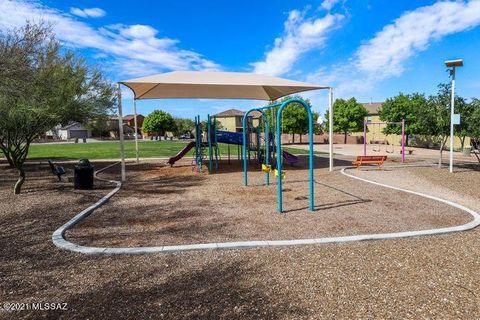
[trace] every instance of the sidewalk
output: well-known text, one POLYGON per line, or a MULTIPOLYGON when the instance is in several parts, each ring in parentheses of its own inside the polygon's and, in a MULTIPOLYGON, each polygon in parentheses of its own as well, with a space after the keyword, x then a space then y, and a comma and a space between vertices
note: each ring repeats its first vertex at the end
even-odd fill
MULTIPOLYGON (((334 154, 354 157, 359 155, 363 155, 363 144, 333 144, 333 150, 334 154)), ((439 150, 413 147, 405 147, 406 152, 405 159, 420 158, 430 158, 437 159, 439 156, 439 150), (407 152, 410 150, 414 150, 411 155, 407 152)), ((385 147, 387 146, 382 145, 379 152, 373 152, 373 145, 367 145, 367 155, 376 155, 381 154, 396 158, 401 158, 401 146, 395 146, 393 154, 385 151, 391 151, 391 146, 385 147)), ((476 156, 472 155, 468 157, 463 156, 461 152, 454 152, 454 159, 464 161, 468 161, 477 162, 476 156)), ((314 151, 318 151, 328 153, 329 151, 329 144, 314 144, 314 151)), ((294 144, 288 146, 308 150, 308 144, 294 144)), ((449 151, 445 150, 443 153, 443 157, 444 161, 448 161, 449 151)))

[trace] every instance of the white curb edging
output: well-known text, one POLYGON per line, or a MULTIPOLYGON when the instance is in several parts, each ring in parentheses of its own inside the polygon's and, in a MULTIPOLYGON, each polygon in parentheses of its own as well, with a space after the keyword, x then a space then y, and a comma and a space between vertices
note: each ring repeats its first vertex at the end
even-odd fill
POLYGON ((102 253, 108 248, 102 248, 88 247, 80 246, 71 242, 67 241, 64 237, 65 232, 69 229, 73 228, 76 224, 87 217, 98 208, 104 204, 115 194, 119 191, 122 185, 120 181, 109 180, 100 178, 97 175, 102 172, 120 163, 121 162, 117 162, 101 169, 95 172, 95 178, 102 181, 110 182, 115 184, 115 188, 95 203, 82 211, 76 215, 70 220, 52 233, 52 240, 55 245, 60 248, 71 251, 87 253, 102 253))
POLYGON ((136 254, 157 253, 178 252, 198 250, 238 249, 289 246, 336 243, 372 240, 382 240, 443 234, 464 231, 472 229, 480 225, 480 214, 473 210, 457 203, 429 195, 376 182, 362 178, 346 173, 344 167, 341 171, 342 175, 368 183, 399 191, 401 191, 444 203, 448 205, 464 211, 470 214, 473 218, 473 220, 465 224, 457 226, 433 229, 377 234, 371 234, 307 239, 285 240, 251 241, 228 242, 179 245, 173 245, 150 247, 121 247, 117 248, 103 247, 88 247, 75 244, 66 240, 64 237, 66 230, 73 228, 78 222, 84 219, 119 191, 122 185, 120 181, 115 181, 98 178, 97 174, 118 163, 115 163, 96 172, 95 177, 100 180, 111 182, 116 184, 115 189, 91 206, 79 213, 72 219, 55 231, 52 236, 52 241, 58 247, 70 251, 88 254, 136 254))

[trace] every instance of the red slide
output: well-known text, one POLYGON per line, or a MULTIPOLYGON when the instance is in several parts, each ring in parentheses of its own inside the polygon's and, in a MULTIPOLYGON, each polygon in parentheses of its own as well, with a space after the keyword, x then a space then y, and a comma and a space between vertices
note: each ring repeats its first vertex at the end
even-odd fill
POLYGON ((174 156, 170 158, 169 159, 167 163, 173 166, 175 162, 182 158, 183 156, 195 146, 195 141, 192 141, 188 144, 174 156))

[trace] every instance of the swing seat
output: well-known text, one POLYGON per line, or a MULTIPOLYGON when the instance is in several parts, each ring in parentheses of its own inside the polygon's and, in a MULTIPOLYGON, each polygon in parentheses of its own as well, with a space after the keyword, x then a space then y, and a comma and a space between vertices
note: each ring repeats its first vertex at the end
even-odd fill
MULTIPOLYGON (((284 180, 285 180, 286 175, 284 170, 283 172, 282 170, 281 175, 281 179, 284 180)), ((278 171, 276 168, 274 171, 275 177, 278 177, 278 171)))
POLYGON ((270 173, 272 170, 271 165, 262 164, 262 171, 265 173, 270 173))

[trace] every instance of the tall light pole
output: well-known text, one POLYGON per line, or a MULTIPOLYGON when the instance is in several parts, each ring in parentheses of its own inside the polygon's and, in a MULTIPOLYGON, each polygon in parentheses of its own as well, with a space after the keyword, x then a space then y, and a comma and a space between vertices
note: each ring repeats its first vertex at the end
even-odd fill
POLYGON ((455 117, 454 109, 455 97, 455 75, 456 67, 463 67, 463 59, 457 59, 455 60, 449 60, 445 61, 445 65, 449 68, 450 75, 452 79, 451 84, 451 104, 450 139, 450 153, 449 170, 451 174, 453 171, 453 160, 454 138, 454 124, 459 124, 459 120, 458 117, 455 117), (455 118, 458 121, 454 121, 455 118))
POLYGON ((329 88, 329 95, 328 93, 329 101, 329 171, 332 172, 334 163, 333 162, 333 88, 329 88))

